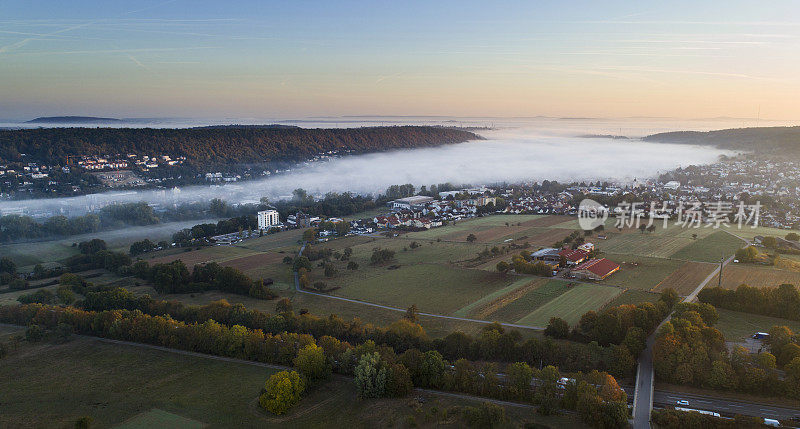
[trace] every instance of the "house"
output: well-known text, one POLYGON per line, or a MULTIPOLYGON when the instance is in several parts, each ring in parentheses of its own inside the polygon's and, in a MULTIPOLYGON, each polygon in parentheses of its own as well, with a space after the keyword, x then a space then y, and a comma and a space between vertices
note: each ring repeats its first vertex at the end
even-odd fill
POLYGON ((558 254, 566 260, 567 265, 575 265, 581 263, 589 257, 589 252, 581 248, 575 249, 564 248, 558 254))
POLYGON ((594 280, 603 280, 620 269, 620 266, 612 261, 604 258, 594 259, 582 263, 575 267, 570 273, 576 277, 594 280))

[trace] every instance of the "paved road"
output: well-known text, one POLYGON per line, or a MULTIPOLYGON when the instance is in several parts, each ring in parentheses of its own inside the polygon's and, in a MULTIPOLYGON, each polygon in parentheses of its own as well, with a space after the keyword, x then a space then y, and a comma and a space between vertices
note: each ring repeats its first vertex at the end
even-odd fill
MULTIPOLYGON (((321 293, 308 291, 300 288, 298 273, 294 271, 294 283, 296 292, 311 295, 363 305, 404 313, 408 310, 394 307, 353 299, 347 298, 321 293)), ((483 320, 436 314, 431 313, 417 312, 418 315, 436 318, 477 323, 486 324, 498 323, 505 327, 542 331, 546 328, 535 326, 514 324, 483 320)), ((305 243, 300 249, 299 256, 304 251, 305 243)))
MULTIPOLYGON (((638 362, 633 412, 633 429, 649 429, 653 401, 654 377, 652 355, 652 350, 655 340, 655 335, 663 324, 671 318, 671 314, 663 321, 647 339, 647 347, 640 355, 638 362)), ((719 265, 717 268, 703 280, 693 292, 684 298, 683 302, 691 302, 695 300, 698 294, 717 274, 720 270, 719 265)), ((730 263, 735 257, 731 256, 722 263, 723 267, 730 263)), ((741 239, 746 242, 748 240, 741 239)))
POLYGON ((675 406, 678 400, 687 400, 690 406, 682 406, 685 408, 704 410, 717 412, 724 416, 730 416, 738 414, 778 419, 788 419, 796 416, 800 416, 800 410, 764 404, 759 404, 721 398, 717 398, 692 394, 670 392, 656 391, 653 398, 654 404, 673 407, 675 406))

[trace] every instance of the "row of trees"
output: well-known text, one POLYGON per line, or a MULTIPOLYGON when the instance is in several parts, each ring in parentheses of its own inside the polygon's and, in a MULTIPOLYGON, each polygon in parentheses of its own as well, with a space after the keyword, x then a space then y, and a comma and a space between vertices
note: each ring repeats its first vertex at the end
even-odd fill
MULTIPOLYGON (((423 352, 413 347, 399 354, 390 346, 377 344, 370 340, 355 346, 329 336, 316 339, 312 335, 285 332, 272 334, 238 325, 228 327, 213 320, 190 324, 165 316, 152 316, 139 311, 115 310, 99 312, 37 304, 0 307, 0 321, 24 325, 34 324, 51 330, 63 324, 72 326, 75 332, 129 341, 160 345, 198 352, 285 365, 293 364, 299 371, 298 375, 284 374, 272 383, 268 382, 260 399, 262 406, 281 413, 298 400, 306 384, 325 379, 331 371, 354 376, 361 397, 400 396, 410 393, 413 386, 477 393, 497 398, 527 400, 543 404, 546 410, 560 403, 558 381, 561 375, 555 367, 548 367, 538 372, 523 362, 510 365, 508 374, 501 377, 493 364, 486 365, 459 359, 452 365, 436 350, 423 352), (532 384, 535 375, 543 380, 541 388, 532 384)), ((590 422, 599 427, 619 427, 627 420, 626 397, 612 376, 594 371, 586 376, 579 374, 575 377, 576 382, 565 388, 564 404, 578 410, 590 422)))
POLYGON ((281 306, 278 314, 271 315, 255 310, 247 309, 241 304, 232 305, 223 300, 203 306, 187 306, 175 301, 155 300, 146 295, 137 297, 121 288, 113 290, 87 294, 84 306, 95 311, 124 309, 137 310, 149 315, 168 315, 173 319, 191 323, 202 323, 211 319, 228 326, 239 325, 276 334, 284 331, 310 334, 316 337, 330 336, 356 345, 371 340, 378 344, 389 346, 398 352, 413 348, 425 351, 434 350, 451 360, 464 359, 503 362, 521 361, 534 365, 556 365, 566 369, 576 371, 605 370, 617 376, 624 376, 632 373, 635 362, 624 347, 603 347, 595 343, 585 344, 533 338, 522 341, 519 331, 507 331, 498 324, 487 326, 477 337, 454 331, 443 338, 430 339, 420 325, 407 318, 399 320, 384 328, 364 323, 358 318, 348 321, 334 314, 324 318, 305 312, 294 313, 289 306, 281 306))
POLYGON ((716 321, 716 312, 700 311, 700 307, 678 306, 671 320, 665 323, 657 334, 653 351, 654 371, 659 378, 669 382, 723 390, 731 390, 763 395, 786 396, 800 399, 800 349, 792 332, 785 327, 772 328, 777 336, 772 346, 773 353, 763 352, 752 354, 740 345, 729 352, 723 334, 712 326, 716 321), (779 354, 785 375, 782 379, 777 371, 778 361, 774 353, 779 354))
POLYGON ((647 336, 660 324, 673 307, 689 306, 703 312, 716 312, 712 306, 706 304, 702 305, 677 303, 678 299, 677 293, 671 289, 666 289, 655 303, 646 302, 633 305, 627 304, 608 308, 598 313, 592 310, 584 314, 578 323, 571 331, 568 323, 562 319, 555 317, 551 319, 545 331, 545 335, 557 338, 569 338, 576 341, 589 342, 594 341, 601 345, 606 346, 616 344, 624 345, 635 359, 645 347, 647 336))
POLYGON ((730 290, 718 287, 710 288, 704 288, 698 295, 699 300, 720 308, 795 320, 800 320, 800 292, 796 286, 789 284, 783 284, 777 287, 751 287, 743 284, 734 290, 730 290))
POLYGON ((277 296, 267 287, 272 282, 269 278, 266 283, 263 279, 253 280, 236 268, 230 267, 224 267, 215 262, 195 265, 191 272, 180 259, 172 262, 155 264, 151 266, 146 261, 137 261, 131 268, 131 274, 151 282, 156 290, 161 293, 187 293, 211 290, 216 290, 265 299, 272 299, 277 296))

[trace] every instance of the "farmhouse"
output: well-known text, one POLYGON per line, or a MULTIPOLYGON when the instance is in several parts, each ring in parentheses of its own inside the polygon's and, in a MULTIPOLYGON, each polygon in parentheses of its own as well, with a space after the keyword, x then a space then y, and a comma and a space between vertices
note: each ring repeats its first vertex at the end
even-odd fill
POLYGON ((544 248, 532 253, 531 254, 531 258, 537 261, 548 263, 548 264, 558 266, 561 260, 560 250, 555 248, 544 248))
POLYGON ((605 258, 601 258, 599 259, 593 259, 582 263, 574 268, 571 273, 576 277, 594 280, 603 280, 620 269, 619 265, 605 258))
POLYGON ((584 249, 579 248, 572 250, 574 249, 565 248, 560 251, 559 254, 561 256, 566 260, 567 265, 575 265, 581 263, 589 257, 589 252, 584 249))

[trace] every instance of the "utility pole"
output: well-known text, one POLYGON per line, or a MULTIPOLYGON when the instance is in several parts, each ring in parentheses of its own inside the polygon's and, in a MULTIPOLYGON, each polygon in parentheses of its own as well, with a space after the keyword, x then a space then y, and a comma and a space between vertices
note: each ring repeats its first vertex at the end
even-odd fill
POLYGON ((718 287, 722 288, 721 287, 721 283, 723 267, 724 260, 724 256, 722 256, 720 261, 720 265, 718 279, 718 287))

